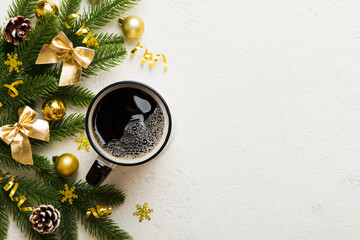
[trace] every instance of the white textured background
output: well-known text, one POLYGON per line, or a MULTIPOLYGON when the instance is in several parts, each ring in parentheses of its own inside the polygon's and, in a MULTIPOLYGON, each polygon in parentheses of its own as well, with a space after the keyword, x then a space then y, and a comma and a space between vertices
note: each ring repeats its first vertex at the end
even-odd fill
MULTIPOLYGON (((145 0, 126 15, 134 14, 142 17, 147 27, 139 41, 153 51, 166 53, 170 69, 164 73, 161 63, 153 69, 140 65, 141 56, 128 57, 123 64, 83 84, 96 92, 113 82, 130 79, 141 81, 154 87, 164 96, 171 108, 175 124, 172 143, 165 153, 147 164, 135 167, 117 167, 106 182, 123 189, 127 195, 125 204, 114 211, 112 217, 137 240, 200 240, 217 239, 276 240, 280 239, 347 240, 359 240, 360 234, 360 0, 307 0, 299 1, 277 0, 227 1, 145 0), (145 202, 154 210, 151 221, 140 223, 132 215, 136 204, 145 202)), ((83 179, 96 156, 95 152, 77 151, 73 138, 43 150, 49 156, 69 152, 76 154, 81 162, 78 179, 83 179)), ((11 224, 10 240, 24 239, 15 224, 11 224)), ((9 0, 1 0, 0 17, 4 21, 9 0)), ((121 32, 115 18, 104 31, 121 32)), ((127 40, 127 47, 130 51, 136 44, 136 40, 127 40)), ((90 239, 81 226, 79 239, 90 239)))

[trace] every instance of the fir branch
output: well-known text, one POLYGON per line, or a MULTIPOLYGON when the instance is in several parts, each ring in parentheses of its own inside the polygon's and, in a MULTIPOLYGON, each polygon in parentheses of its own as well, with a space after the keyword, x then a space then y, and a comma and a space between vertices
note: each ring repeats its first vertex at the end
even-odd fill
POLYGON ((78 239, 78 229, 76 221, 76 214, 73 213, 72 206, 68 206, 67 204, 61 204, 58 210, 60 211, 61 215, 61 224, 59 225, 58 234, 60 239, 63 240, 73 240, 78 239))
POLYGON ((41 49, 44 44, 50 44, 51 40, 60 32, 60 23, 59 18, 55 15, 51 14, 47 14, 47 15, 37 22, 35 29, 29 34, 28 33, 29 39, 28 41, 23 41, 20 45, 16 50, 19 56, 19 60, 23 62, 23 65, 22 69, 27 73, 32 73, 33 76, 38 72, 46 67, 46 65, 35 65, 35 62, 41 49))
MULTIPOLYGON (((5 42, 3 38, 3 34, 0 34, 0 71, 2 74, 0 76, 0 84, 3 85, 7 75, 7 71, 5 71, 5 68, 6 66, 4 62, 5 62, 5 52, 4 50, 5 46, 5 42)), ((2 28, 0 28, 0 32, 2 32, 2 28)))
POLYGON ((140 0, 101 0, 98 4, 94 4, 86 11, 85 11, 83 15, 86 20, 86 26, 92 29, 97 29, 100 27, 106 25, 110 21, 119 16, 137 4, 140 0))
POLYGON ((83 114, 79 114, 73 113, 75 114, 71 114, 64 117, 60 120, 55 122, 51 122, 50 125, 50 141, 59 141, 63 138, 74 136, 75 136, 75 134, 85 129, 85 115, 83 114))
POLYGON ((80 8, 81 0, 62 0, 60 4, 60 17, 63 22, 67 16, 71 14, 76 13, 78 12, 80 8))
POLYGON ((40 98, 45 98, 51 96, 53 92, 55 92, 58 88, 58 81, 55 77, 48 75, 38 75, 25 80, 23 84, 16 85, 16 88, 20 94, 14 98, 7 94, 8 88, 0 88, 0 95, 2 96, 1 101, 3 102, 4 106, 8 106, 14 104, 14 106, 25 105, 40 98))
POLYGON ((94 37, 95 37, 100 41, 100 45, 102 46, 108 44, 123 44, 125 43, 124 39, 120 34, 112 33, 101 33, 99 34, 95 34, 94 37))
POLYGON ((76 191, 79 195, 79 199, 77 199, 86 205, 90 205, 103 204, 108 205, 114 207, 122 205, 125 200, 125 195, 122 191, 118 189, 113 185, 103 185, 95 188, 84 182, 80 181, 76 183, 75 182, 76 191))
POLYGON ((17 122, 18 118, 17 112, 18 114, 18 109, 16 108, 5 108, 3 107, 4 112, 0 115, 0 126, 2 126, 8 124, 12 124, 16 122, 17 122))
POLYGON ((73 202, 76 207, 77 214, 80 219, 82 224, 87 232, 92 236, 97 238, 99 240, 132 240, 133 238, 125 231, 119 228, 119 227, 110 217, 104 216, 100 218, 96 218, 92 216, 85 220, 85 214, 88 206, 81 205, 79 202, 73 202))
POLYGON ((19 183, 19 187, 17 191, 17 192, 19 196, 23 195, 27 195, 30 201, 35 204, 38 205, 44 204, 45 205, 49 204, 56 205, 60 200, 60 196, 56 189, 50 187, 43 182, 37 179, 28 178, 20 177, 15 177, 15 181, 19 183))
POLYGON ((31 168, 29 165, 23 165, 19 163, 12 159, 10 151, 10 147, 3 144, 4 145, 9 148, 5 150, 7 151, 1 150, 0 153, 0 164, 7 168, 7 169, 22 170, 27 170, 31 168))
POLYGON ((66 182, 65 179, 58 175, 58 174, 48 158, 35 154, 33 154, 33 158, 34 164, 32 167, 36 172, 37 176, 43 180, 47 184, 50 186, 55 187, 55 189, 61 189, 64 183, 66 182))
POLYGON ((90 103, 94 97, 94 94, 89 90, 85 88, 83 88, 79 86, 66 86, 64 87, 60 87, 57 92, 53 93, 52 96, 61 99, 66 105, 70 105, 76 107, 87 107, 90 103))
POLYGON ((82 75, 83 78, 87 78, 93 75, 97 75, 98 72, 102 70, 106 70, 106 71, 113 67, 114 67, 119 64, 122 60, 124 60, 127 54, 126 49, 122 44, 117 44, 115 43, 113 44, 110 43, 108 44, 101 45, 96 48, 95 56, 91 64, 88 68, 83 70, 82 75))
POLYGON ((35 15, 34 14, 35 7, 38 1, 36 0, 13 0, 8 11, 9 18, 11 17, 22 16, 26 18, 31 18, 35 15))
POLYGON ((119 227, 111 218, 107 217, 95 218, 91 217, 87 219, 85 219, 85 215, 81 217, 81 222, 85 229, 90 235, 95 237, 99 240, 129 240, 133 239, 127 232, 119 228, 119 227))
MULTIPOLYGON (((5 239, 7 238, 7 234, 9 229, 9 217, 6 209, 3 204, 0 204, 0 239, 5 239)), ((0 195, 0 201, 1 203, 5 201, 5 200, 1 198, 5 198, 7 196, 0 195)))

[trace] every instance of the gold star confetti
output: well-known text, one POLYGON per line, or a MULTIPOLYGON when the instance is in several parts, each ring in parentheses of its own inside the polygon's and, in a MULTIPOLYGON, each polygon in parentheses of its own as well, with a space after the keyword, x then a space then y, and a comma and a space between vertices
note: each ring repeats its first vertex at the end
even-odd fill
POLYGON ((76 137, 75 142, 79 143, 79 145, 77 149, 80 150, 83 148, 84 148, 88 153, 90 149, 90 144, 88 139, 83 132, 82 134, 81 132, 80 137, 81 138, 77 138, 76 137))
POLYGON ((73 199, 77 199, 78 198, 78 194, 77 196, 74 191, 75 191, 75 186, 73 186, 70 190, 67 184, 65 184, 65 189, 63 190, 58 191, 63 195, 64 195, 64 196, 61 201, 61 202, 65 203, 64 202, 68 201, 71 206, 73 203, 73 199))
POLYGON ((146 205, 149 203, 145 203, 142 208, 140 205, 136 205, 136 207, 138 210, 138 211, 133 213, 134 216, 139 216, 139 222, 141 222, 145 219, 147 219, 149 222, 151 219, 148 214, 149 214, 154 211, 152 210, 154 209, 147 209, 148 206, 146 205))
POLYGON ((14 55, 9 53, 7 54, 8 60, 4 61, 5 65, 8 65, 9 67, 9 72, 11 73, 13 70, 19 73, 19 71, 18 66, 22 65, 22 62, 20 61, 18 61, 18 55, 16 52, 14 55))

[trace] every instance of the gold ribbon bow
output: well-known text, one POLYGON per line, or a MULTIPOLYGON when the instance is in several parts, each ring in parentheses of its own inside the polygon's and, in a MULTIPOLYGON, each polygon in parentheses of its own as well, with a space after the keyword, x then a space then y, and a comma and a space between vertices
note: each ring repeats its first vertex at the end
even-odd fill
POLYGON ((74 48, 72 43, 66 36, 62 31, 56 36, 55 36, 50 44, 45 44, 42 48, 38 57, 35 64, 45 64, 56 63, 60 62, 64 60, 62 71, 60 78, 59 86, 63 86, 70 85, 74 84, 80 81, 81 74, 82 72, 82 68, 87 68, 91 63, 93 59, 94 55, 94 50, 84 47, 78 47, 74 48))
POLYGON ((33 165, 32 153, 31 148, 29 137, 45 141, 49 141, 49 125, 47 121, 38 119, 32 119, 38 114, 28 106, 18 109, 19 121, 13 125, 7 125, 0 127, 0 138, 7 144, 11 146, 11 153, 14 160, 22 164, 33 165))

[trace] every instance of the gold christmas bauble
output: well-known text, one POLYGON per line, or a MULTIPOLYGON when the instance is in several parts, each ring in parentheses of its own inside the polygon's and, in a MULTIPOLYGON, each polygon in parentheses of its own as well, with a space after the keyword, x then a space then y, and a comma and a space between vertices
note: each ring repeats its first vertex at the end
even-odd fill
POLYGON ((42 112, 46 120, 51 121, 55 121, 59 120, 64 116, 66 112, 66 108, 63 102, 59 99, 55 98, 48 99, 50 100, 45 101, 42 107, 42 112))
POLYGON ((129 38, 135 39, 140 37, 144 31, 145 26, 143 21, 140 17, 132 15, 125 18, 119 18, 118 21, 119 23, 122 27, 124 34, 129 38))
POLYGON ((77 158, 77 157, 72 154, 68 153, 66 153, 59 156, 54 156, 53 159, 55 164, 55 168, 57 172, 61 175, 65 177, 69 176, 73 174, 78 170, 79 166, 79 162, 77 158))
POLYGON ((46 14, 51 13, 57 15, 59 14, 59 12, 58 8, 56 4, 48 0, 43 0, 38 3, 35 9, 35 14, 38 19, 39 19, 45 16, 46 14))

